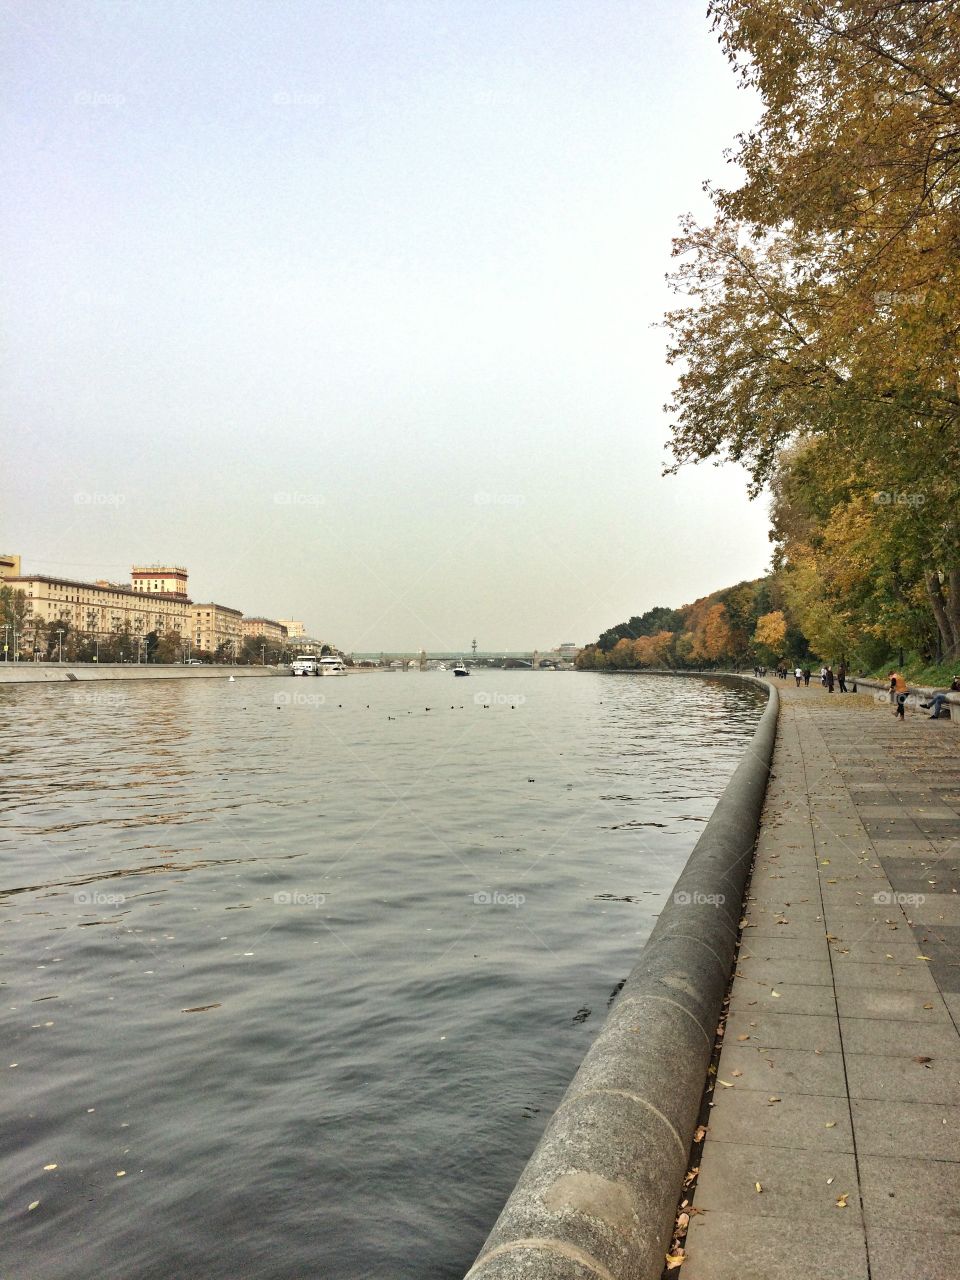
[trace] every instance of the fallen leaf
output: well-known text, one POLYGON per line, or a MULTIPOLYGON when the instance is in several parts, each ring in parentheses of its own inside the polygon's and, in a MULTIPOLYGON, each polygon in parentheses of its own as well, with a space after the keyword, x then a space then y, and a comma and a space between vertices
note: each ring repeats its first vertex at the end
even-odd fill
POLYGON ((774 998, 780 998, 780 993, 773 988, 771 991, 771 996, 774 998))
POLYGON ((727 1088, 734 1087, 732 1083, 724 1081, 718 1077, 718 1083, 722 1085, 727 1088))
POLYGON ((921 1065, 926 1065, 933 1061, 931 1057, 923 1055, 918 1055, 913 1058, 914 1062, 921 1065))
POLYGON ((50 1163, 43 1167, 45 1171, 49 1171, 57 1169, 58 1165, 55 1163, 50 1163))
POLYGON ((750 1039, 749 1034, 742 1034, 737 1037, 737 1041, 746 1041, 750 1039))
POLYGON ((762 1193, 763 1188, 761 1184, 758 1180, 755 1184, 755 1189, 758 1194, 762 1193))
POLYGON ((38 1199, 37 1201, 31 1202, 28 1206, 28 1211, 33 1211, 39 1206, 40 1202, 38 1199))
POLYGON ((217 1002, 209 1005, 192 1007, 182 1009, 181 1012, 186 1013, 193 1013, 207 1011, 221 1007, 221 1003, 217 1002))
POLYGON ((843 1208, 847 1207, 849 1193, 842 1193, 837 1199, 836 1204, 838 1208, 843 1208))
POLYGON ((686 1255, 683 1249, 677 1249, 676 1252, 666 1254, 666 1266, 667 1270, 674 1269, 682 1265, 685 1260, 686 1255))
POLYGON ((922 1007, 926 1010, 930 1010, 933 1008, 933 1004, 928 1002, 929 1003, 924 1003, 922 1007))
POLYGON ((831 1128, 836 1127, 837 1121, 832 1121, 830 1122, 826 1122, 825 1125, 826 1128, 831 1128))
POLYGON ((694 1136, 694 1141, 698 1143, 703 1141, 708 1131, 708 1126, 701 1125, 696 1129, 694 1136))
POLYGON ((827 1186, 832 1185, 835 1179, 832 1175, 831 1177, 827 1179, 827 1186))

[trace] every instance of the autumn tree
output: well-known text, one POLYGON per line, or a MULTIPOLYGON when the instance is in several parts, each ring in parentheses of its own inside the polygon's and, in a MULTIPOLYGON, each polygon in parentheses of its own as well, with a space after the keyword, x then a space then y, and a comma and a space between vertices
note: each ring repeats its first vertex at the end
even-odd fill
MULTIPOLYGON (((671 406, 674 466, 707 458, 739 460, 749 469, 753 494, 775 478, 785 450, 807 441, 846 479, 860 474, 892 507, 902 495, 913 505, 911 522, 898 521, 914 577, 901 602, 918 590, 945 652, 960 651, 960 104, 960 8, 950 0, 714 0, 709 9, 721 43, 743 82, 759 93, 764 109, 756 127, 739 138, 732 156, 744 178, 738 188, 712 190, 716 217, 705 227, 686 219, 675 247, 674 287, 686 300, 668 315, 669 357, 680 369, 671 406)), ((840 522, 843 504, 866 495, 825 494, 836 499, 817 519, 840 522)), ((804 543, 796 539, 783 558, 786 565, 804 543)), ((823 564, 830 540, 818 547, 823 564)))

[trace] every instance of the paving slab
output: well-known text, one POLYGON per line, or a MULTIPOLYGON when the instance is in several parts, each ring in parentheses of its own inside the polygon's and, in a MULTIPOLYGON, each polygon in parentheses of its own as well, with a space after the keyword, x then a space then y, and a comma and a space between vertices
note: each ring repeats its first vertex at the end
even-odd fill
POLYGON ((700 1165, 681 1276, 688 1280, 796 1280, 827 1276, 851 1280, 958 1280, 960 1264, 960 735, 946 735, 920 716, 898 723, 884 704, 780 684, 781 716, 755 866, 743 912, 745 922, 700 1165))

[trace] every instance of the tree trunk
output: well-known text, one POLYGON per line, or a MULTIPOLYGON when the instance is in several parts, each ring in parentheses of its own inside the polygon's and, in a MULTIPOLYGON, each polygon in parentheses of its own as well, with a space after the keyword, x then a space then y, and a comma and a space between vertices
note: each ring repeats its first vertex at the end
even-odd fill
POLYGON ((960 654, 960 569, 953 568, 948 571, 947 576, 949 595, 946 607, 949 621, 952 629, 952 658, 960 654))
MULTIPOLYGON (((943 593, 939 575, 936 571, 929 570, 924 573, 926 589, 941 637, 941 647, 945 654, 950 655, 955 651, 957 637, 943 593)), ((960 579, 960 574, 952 575, 960 579)), ((960 601, 956 601, 959 608, 960 601)))

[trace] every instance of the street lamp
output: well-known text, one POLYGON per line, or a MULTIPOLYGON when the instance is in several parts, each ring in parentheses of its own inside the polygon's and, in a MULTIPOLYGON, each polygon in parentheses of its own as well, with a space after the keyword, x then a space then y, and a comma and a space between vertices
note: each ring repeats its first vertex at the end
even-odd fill
POLYGON ((5 662, 9 660, 8 655, 8 634, 10 629, 9 624, 4 624, 4 643, 3 650, 5 662))
POLYGON ((261 644, 261 664, 265 666, 265 645, 261 644))
POLYGON ((62 663, 62 637, 64 633, 64 629, 57 629, 58 641, 58 661, 62 663))

